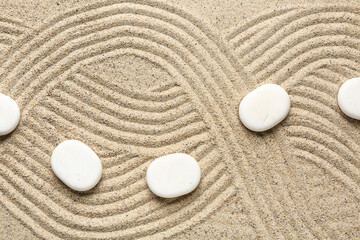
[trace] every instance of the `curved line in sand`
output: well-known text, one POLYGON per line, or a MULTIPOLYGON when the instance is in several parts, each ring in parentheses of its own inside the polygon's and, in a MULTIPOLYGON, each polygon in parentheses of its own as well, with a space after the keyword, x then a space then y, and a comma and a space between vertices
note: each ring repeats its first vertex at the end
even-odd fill
MULTIPOLYGON (((238 49, 236 45, 237 39, 241 39, 253 33, 255 29, 248 32, 246 28, 241 29, 244 34, 233 33, 228 39, 232 47, 238 52, 238 56, 247 64, 246 70, 257 73, 254 79, 260 79, 259 83, 275 83, 280 84, 291 93, 305 97, 297 100, 289 117, 284 124, 288 126, 295 126, 290 115, 295 114, 299 115, 298 108, 312 112, 326 122, 335 117, 340 121, 344 120, 336 109, 336 101, 325 89, 334 89, 334 80, 325 79, 319 84, 323 87, 319 90, 323 95, 315 101, 309 102, 310 106, 318 105, 320 109, 316 108, 309 109, 308 104, 301 106, 296 105, 308 100, 307 96, 318 96, 317 87, 319 83, 312 84, 308 81, 305 88, 301 87, 304 76, 312 75, 314 71, 338 64, 344 64, 354 71, 346 77, 358 75, 357 69, 359 65, 358 59, 360 55, 358 50, 359 36, 352 28, 360 26, 359 9, 341 6, 310 9, 305 9, 289 18, 284 21, 278 21, 277 25, 268 27, 268 31, 261 31, 262 34, 255 34, 238 49), (346 27, 347 31, 339 33, 334 31, 339 30, 339 23, 346 27), (330 42, 324 42, 322 37, 317 36, 331 36, 330 42), (326 28, 320 27, 324 23, 328 23, 326 28), (329 43, 334 46, 328 48, 329 43), (314 44, 318 46, 314 51, 314 44), (320 26, 319 30, 314 28, 320 26), (341 34, 346 36, 336 36, 341 34), (306 28, 303 26, 311 26, 306 28)), ((359 184, 351 178, 357 179, 358 168, 354 156, 359 153, 359 145, 351 139, 339 128, 329 129, 329 125, 323 126, 315 119, 309 119, 305 114, 302 118, 307 120, 306 127, 322 132, 331 138, 330 142, 341 142, 340 146, 332 156, 342 156, 341 162, 333 166, 331 161, 327 162, 327 158, 320 155, 316 162, 339 181, 347 186, 358 199, 359 184)), ((319 135, 312 135, 315 142, 320 146, 327 147, 324 142, 315 139, 319 135)), ((261 22, 256 22, 255 28, 259 30, 261 22)), ((300 130, 299 135, 306 134, 305 128, 300 130)), ((274 14, 274 16, 279 14, 286 18, 282 13, 274 14)), ((289 11, 289 15, 294 14, 289 11)), ((328 153, 329 149, 324 151, 328 153)))
MULTIPOLYGON (((278 23, 274 26, 272 25, 268 32, 265 33, 258 37, 256 41, 248 46, 246 51, 243 51, 241 56, 246 55, 251 51, 251 52, 255 49, 259 48, 263 48, 263 45, 267 45, 272 46, 281 40, 283 37, 289 35, 285 33, 291 34, 293 31, 288 27, 290 26, 298 21, 302 21, 310 25, 312 24, 311 21, 307 21, 308 16, 313 16, 315 19, 318 15, 322 13, 331 14, 335 14, 343 12, 344 13, 352 14, 357 18, 359 14, 353 7, 343 6, 337 6, 335 7, 317 7, 309 9, 304 8, 299 11, 294 12, 292 17, 290 16, 278 23), (287 32, 283 31, 285 29, 289 30, 287 32), (267 42, 273 41, 271 44, 267 42)), ((300 25, 296 25, 295 29, 303 27, 300 25)), ((238 46, 231 45, 234 48, 238 48, 238 46)), ((328 16, 324 16, 325 20, 328 16)), ((331 19, 331 15, 329 18, 331 19)))
MULTIPOLYGON (((78 116, 86 116, 90 120, 89 125, 92 122, 96 122, 94 126, 100 122, 100 124, 106 124, 106 126, 112 129, 137 136, 143 135, 145 137, 156 134, 160 136, 168 134, 173 131, 181 129, 187 127, 184 124, 184 119, 190 119, 186 122, 189 124, 199 124, 199 127, 205 127, 200 125, 201 118, 198 117, 198 115, 194 114, 194 110, 188 108, 182 107, 179 109, 184 110, 184 114, 180 115, 173 111, 169 111, 169 113, 163 115, 165 116, 169 115, 170 119, 169 122, 164 122, 164 119, 158 120, 153 118, 147 119, 147 122, 140 121, 136 123, 133 119, 130 121, 120 120, 113 115, 118 116, 118 114, 111 115, 111 112, 101 111, 101 110, 106 108, 99 108, 91 107, 88 105, 79 103, 78 107, 79 106, 84 107, 82 111, 78 110, 73 106, 69 104, 68 108, 72 108, 71 112, 75 112, 74 119, 78 116), (102 120, 101 117, 106 117, 106 120, 102 120), (143 131, 139 130, 142 128, 146 129, 143 131), (94 116, 93 112, 98 115, 94 116)), ((57 105, 52 107, 57 109, 59 105, 55 104, 57 105)), ((61 102, 62 98, 56 101, 61 102)), ((182 105, 176 106, 178 107, 183 106, 182 105)), ((65 119, 69 117, 64 116, 65 119)), ((65 114, 61 113, 60 116, 65 114)))
POLYGON ((250 19, 244 24, 235 27, 231 30, 229 32, 226 36, 225 39, 230 42, 234 41, 235 38, 245 32, 255 27, 264 22, 267 22, 267 20, 281 16, 292 12, 298 10, 298 8, 284 8, 276 11, 272 10, 273 9, 261 13, 261 14, 254 17, 250 19))
MULTIPOLYGON (((67 233, 72 232, 76 231, 76 236, 81 238, 83 237, 87 238, 94 237, 102 238, 117 237, 121 237, 121 236, 125 237, 122 233, 124 232, 120 231, 122 230, 108 233, 99 233, 82 232, 72 229, 66 229, 66 227, 61 226, 57 226, 57 229, 61 229, 63 230, 63 234, 59 236, 65 236, 63 235, 72 236, 67 233)), ((54 225, 58 225, 57 223, 50 219, 45 215, 38 211, 35 205, 30 205, 29 210, 35 210, 35 212, 32 216, 38 216, 37 222, 40 218, 45 220, 45 225, 47 225, 42 227, 53 227, 54 225)), ((10 193, 14 194, 14 190, 10 188, 8 188, 6 192, 6 193, 10 194, 10 193)), ((136 234, 137 229, 135 229, 128 235, 132 235, 136 234)), ((185 216, 188 209, 184 208, 185 216)), ((145 235, 149 233, 149 231, 146 232, 141 234, 145 235)), ((219 188, 224 187, 222 186, 224 185, 220 184, 219 188)), ((20 211, 22 211, 18 208, 14 210, 20 211)), ((19 199, 19 196, 15 196, 16 199, 19 199)), ((51 228, 52 232, 56 229, 51 228)), ((226 188, 222 193, 226 192, 226 188)), ((17 213, 13 211, 12 211, 15 215, 17 213)), ((24 204, 27 200, 23 202, 21 203, 24 204)), ((213 200, 210 200, 210 206, 212 201, 213 200)), ((213 189, 209 189, 210 192, 213 189)), ((187 223, 185 222, 185 224, 189 224, 187 223)), ((47 235, 44 236, 48 236, 48 232, 47 235)), ((6 183, 3 184, 6 185, 6 183)), ((3 185, 2 188, 4 187, 3 185)))
POLYGON ((2 62, 6 61, 6 60, 9 55, 9 53, 17 41, 21 40, 26 34, 27 33, 31 31, 31 28, 26 26, 25 24, 18 20, 11 18, 4 17, 0 16, 0 44, 1 50, 0 67, 2 62))
MULTIPOLYGON (((286 128, 293 130, 288 134, 290 138, 291 137, 309 137, 310 141, 316 142, 318 144, 322 144, 328 151, 326 152, 331 152, 335 153, 340 156, 340 159, 350 159, 356 157, 340 140, 334 139, 329 140, 327 137, 328 136, 318 129, 316 129, 312 126, 303 126, 306 124, 298 124, 296 125, 292 125, 286 128)), ((358 175, 357 179, 360 179, 360 172, 359 167, 347 161, 342 161, 347 164, 338 163, 339 166, 343 165, 343 169, 351 168, 354 175, 358 175)))
MULTIPOLYGON (((340 72, 335 72, 334 65, 337 68, 342 66, 346 66, 346 68, 353 67, 360 67, 360 63, 353 60, 355 59, 342 58, 340 57, 336 58, 332 57, 332 58, 323 57, 319 59, 315 59, 308 63, 304 68, 299 70, 292 76, 287 79, 281 79, 278 81, 273 81, 278 84, 281 84, 283 88, 289 88, 299 85, 299 80, 303 78, 299 76, 303 75, 310 76, 316 74, 320 77, 318 72, 319 70, 326 71, 331 71, 334 73, 333 77, 336 78, 336 74, 340 74, 340 72)), ((334 82, 330 80, 323 80, 329 82, 331 86, 334 82)), ((346 77, 347 78, 350 76, 346 77)))
POLYGON ((331 82, 331 80, 325 79, 317 76, 316 73, 312 73, 305 77, 303 83, 302 81, 302 86, 316 89, 320 91, 329 97, 333 98, 337 96, 337 93, 333 90, 338 88, 337 84, 331 82))
MULTIPOLYGON (((156 5, 152 7, 167 11, 166 14, 162 13, 162 15, 155 11, 149 11, 145 9, 140 9, 134 10, 126 5, 125 5, 123 10, 115 8, 117 3, 122 4, 127 3, 130 5, 132 1, 112 1, 91 5, 80 10, 78 9, 59 16, 50 21, 48 24, 43 25, 36 33, 31 36, 26 38, 27 43, 46 29, 56 25, 57 21, 61 22, 61 18, 79 14, 94 9, 99 11, 109 5, 116 9, 111 9, 104 13, 100 14, 95 12, 93 18, 88 14, 83 18, 75 19, 73 23, 65 23, 65 25, 61 27, 54 27, 56 32, 45 38, 45 40, 49 39, 71 27, 81 24, 83 22, 87 22, 96 19, 110 16, 118 14, 122 11, 138 14, 151 17, 155 19, 164 19, 168 22, 174 24, 179 28, 187 29, 186 33, 191 35, 192 37, 193 31, 189 30, 188 26, 181 21, 174 21, 171 15, 179 15, 181 19, 190 21, 190 25, 195 24, 196 27, 203 30, 206 37, 210 39, 218 47, 221 52, 227 52, 226 56, 231 58, 231 54, 229 54, 216 39, 216 37, 212 34, 210 29, 203 24, 198 20, 189 14, 177 8, 170 7, 169 5, 159 2, 149 1, 145 0, 143 4, 151 6, 156 5)), ((15 65, 23 61, 24 54, 29 54, 35 47, 37 48, 44 43, 35 39, 32 44, 28 44, 25 46, 25 50, 16 50, 21 46, 14 47, 12 51, 22 52, 16 57, 10 58, 10 62, 13 61, 13 64, 3 66, 7 71, 4 76, 2 75, 1 79, 5 78, 7 73, 9 73, 15 65)), ((212 53, 212 49, 208 47, 208 52, 212 53)), ((140 7, 142 4, 131 4, 140 7)), ((202 41, 198 42, 206 48, 202 41)), ((216 60, 218 59, 214 54, 216 60)), ((234 59, 232 63, 234 66, 234 59)))
MULTIPOLYGON (((346 160, 345 156, 337 154, 343 159, 343 161, 338 163, 338 165, 345 166, 342 168, 346 169, 351 172, 357 172, 360 170, 357 167, 346 160)), ((292 107, 295 109, 300 108, 309 111, 308 106, 304 101, 307 102, 312 105, 317 103, 313 100, 308 100, 307 98, 303 98, 297 102, 293 102, 301 105, 296 105, 292 107)), ((320 106, 323 104, 319 103, 317 105, 317 109, 322 109, 322 112, 327 111, 330 109, 325 106, 327 105, 320 106)), ((335 168, 337 171, 343 175, 347 175, 340 169, 335 168)), ((336 150, 332 150, 330 151, 341 152, 341 148, 336 150)), ((328 149, 324 143, 325 142, 321 143, 318 144, 322 144, 324 148, 328 149)), ((355 181, 350 178, 349 178, 353 183, 359 185, 355 181)), ((334 113, 328 113, 329 117, 334 115, 334 113)), ((314 140, 312 141, 317 142, 316 139, 308 139, 308 141, 314 140)), ((349 180, 344 181, 344 183, 350 182, 349 181, 349 180)), ((316 112, 312 109, 310 109, 311 112, 316 112)), ((320 115, 319 115, 318 116, 322 118, 324 117, 320 115)), ((330 136, 333 140, 333 136, 332 138, 331 135, 327 135, 330 136)), ((335 171, 333 170, 332 169, 331 173, 335 171)), ((315 127, 311 127, 315 129, 317 128, 315 127)), ((304 132, 303 135, 307 135, 304 132)), ((296 145, 296 142, 292 143, 296 145)), ((342 181, 342 178, 338 180, 342 181)), ((288 134, 289 137, 292 136, 288 134)), ((320 130, 317 131, 321 131, 321 128, 320 130)), ((325 156, 324 159, 326 159, 325 156)), ((309 127, 311 126, 306 126, 309 127)))
POLYGON ((13 35, 6 33, 4 33, 0 31, 0 44, 11 46, 12 45, 15 40, 16 42, 17 37, 13 35))
MULTIPOLYGON (((215 181, 216 178, 212 177, 209 178, 211 179, 215 179, 213 180, 211 181, 215 181)), ((205 177, 205 180, 204 180, 206 183, 207 179, 210 179, 205 177)), ((204 187, 207 188, 207 186, 204 187)), ((206 175, 205 174, 205 176, 206 176, 206 175)))
MULTIPOLYGON (((359 193, 360 188, 359 187, 352 179, 342 172, 338 170, 335 166, 331 164, 327 161, 322 158, 322 157, 308 151, 304 150, 300 147, 298 148, 299 152, 295 153, 298 157, 307 159, 308 161, 316 163, 318 166, 328 172, 334 177, 338 178, 338 180, 347 185, 348 188, 353 192, 359 196, 360 191, 359 193)), ((304 144, 306 144, 306 140, 303 140, 303 138, 299 139, 293 142, 299 145, 304 144)))
POLYGON ((12 17, 12 18, 1 16, 0 17, 0 22, 8 23, 16 26, 20 28, 31 29, 31 27, 29 26, 21 20, 17 19, 12 17))
MULTIPOLYGON (((249 65, 249 69, 255 74, 271 72, 272 73, 276 72, 276 69, 281 69, 285 64, 283 59, 288 59, 288 63, 292 61, 296 58, 306 54, 311 51, 323 47, 348 47, 356 50, 360 39, 354 37, 356 36, 348 32, 342 34, 340 31, 335 34, 329 32, 334 30, 332 29, 327 33, 316 34, 317 36, 306 39, 306 34, 303 35, 304 38, 296 37, 288 41, 294 42, 290 48, 282 46, 281 52, 277 55, 274 53, 269 53, 269 56, 264 56, 265 59, 269 58, 269 60, 264 61, 259 64, 255 61, 252 65, 249 65), (269 57, 271 55, 274 57, 269 57)), ((278 44, 281 45, 286 44, 285 42, 282 44, 278 44)), ((266 79, 269 76, 265 76, 266 79)))
MULTIPOLYGON (((225 85, 223 80, 220 84, 210 79, 212 83, 215 82, 215 84, 211 89, 209 89, 214 96, 219 98, 220 101, 224 99, 225 101, 226 99, 224 96, 228 95, 238 97, 238 94, 233 90, 232 89, 231 85, 225 85), (221 86, 215 87, 217 86, 216 85, 223 85, 221 86)), ((224 125, 230 128, 237 130, 239 129, 238 124, 238 123, 234 124, 232 120, 230 123, 226 123, 226 121, 219 121, 222 123, 218 123, 218 127, 224 125)), ((231 109, 226 106, 224 107, 226 108, 219 107, 218 106, 216 110, 217 114, 221 113, 225 114, 230 112, 231 114, 231 109)), ((217 68, 220 69, 225 69, 224 65, 228 64, 228 66, 231 66, 231 60, 227 63, 218 64, 221 66, 217 68)), ((234 140, 235 144, 238 140, 234 136, 230 136, 230 140, 234 140)), ((202 73, 201 76, 205 81, 205 75, 211 76, 211 74, 206 74, 202 73)), ((236 75, 232 73, 230 73, 234 70, 228 72, 228 74, 225 73, 224 76, 229 75, 236 75)), ((234 121, 238 121, 238 120, 236 116, 231 116, 231 120, 237 119, 234 121)), ((261 229, 262 233, 263 234, 267 235, 265 229, 261 229)), ((210 110, 210 113, 214 112, 209 109, 209 108, 212 104, 207 103, 208 105, 208 110, 210 110)), ((242 182, 241 184, 238 180, 237 186, 242 186, 242 182)), ((261 225, 258 219, 256 222, 261 225)), ((204 88, 202 85, 202 89, 206 89, 206 85, 204 88)), ((250 170, 248 165, 246 170, 250 170)), ((193 84, 193 85, 198 83, 195 82, 191 83, 193 84)), ((222 145, 226 145, 226 141, 222 145)), ((224 148, 228 150, 229 147, 224 148)), ((218 115, 215 115, 215 119, 216 117, 218 115)), ((220 59, 219 57, 216 59, 220 59)), ((234 102, 234 100, 231 101, 234 102)), ((226 77, 225 80, 227 79, 226 77)), ((230 82, 232 81, 227 81, 230 82)))
POLYGON ((302 126, 313 128, 319 130, 323 133, 329 135, 333 134, 335 139, 340 142, 348 149, 352 152, 358 154, 357 150, 358 146, 355 141, 348 141, 348 136, 336 125, 327 119, 320 115, 310 111, 306 108, 302 108, 301 106, 297 106, 297 111, 294 111, 289 118, 289 123, 283 125, 286 127, 297 126, 297 125, 302 126))
POLYGON ((14 24, 6 22, 4 22, 0 20, 0 32, 7 34, 11 36, 13 36, 18 37, 26 32, 24 29, 14 25, 14 24))
MULTIPOLYGON (((150 128, 150 131, 156 131, 154 132, 159 134, 163 132, 167 134, 171 133, 171 129, 176 130, 183 128, 188 124, 193 124, 197 123, 201 120, 198 115, 193 111, 192 111, 187 114, 183 116, 182 115, 177 119, 173 121, 170 121, 168 125, 163 128, 154 126, 152 130, 152 126, 146 125, 134 124, 132 123, 130 128, 136 128, 137 126, 142 127, 146 127, 150 128)), ((45 153, 50 157, 52 151, 56 145, 56 142, 52 145, 47 146, 46 150, 44 146, 37 141, 32 141, 34 140, 29 139, 33 144, 35 146, 40 147, 43 151, 45 153)), ((58 122, 56 115, 49 111, 45 109, 43 111, 38 112, 44 115, 43 116, 52 121, 56 121, 58 122), (45 110, 50 114, 45 115, 45 110), (52 117, 53 115, 53 118, 49 118, 52 117)), ((58 124, 52 124, 51 126, 55 127, 55 125, 59 126, 59 124, 61 125, 61 123, 60 123, 58 124)), ((46 124, 40 119, 39 119, 35 121, 37 121, 46 124)), ((36 136, 37 134, 33 130, 31 135, 35 134, 36 136)), ((126 132, 126 128, 122 130, 126 132)), ((60 138, 65 140, 67 138, 63 137, 65 138, 60 138)), ((19 134, 21 134, 21 131, 19 131, 19 134)), ((151 133, 147 134, 150 135, 151 133)), ((26 137, 25 134, 24 137, 26 137)), ((105 155, 107 154, 102 154, 105 155)))
POLYGON ((111 83, 110 81, 106 81, 102 78, 89 73, 81 69, 74 73, 69 80, 77 84, 83 88, 94 91, 99 91, 106 99, 113 98, 114 101, 118 101, 118 98, 123 98, 127 101, 132 100, 143 102, 145 103, 152 102, 152 104, 158 104, 164 101, 169 101, 174 99, 182 95, 185 95, 185 92, 178 86, 160 92, 142 91, 135 89, 130 90, 123 88, 111 83), (99 86, 100 85, 112 93, 111 94, 101 93, 99 86), (111 89, 117 89, 115 91, 111 89))

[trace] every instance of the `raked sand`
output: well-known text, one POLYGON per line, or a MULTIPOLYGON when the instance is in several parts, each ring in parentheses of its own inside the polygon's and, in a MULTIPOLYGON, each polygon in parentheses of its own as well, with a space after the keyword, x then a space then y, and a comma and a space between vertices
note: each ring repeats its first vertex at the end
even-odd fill
POLYGON ((157 239, 360 239, 360 123, 345 116, 337 106, 337 92, 343 81, 360 76, 360 6, 357 0, 276 1, 256 0, 233 1, 211 0, 159 2, 155 0, 115 1, 30 1, 11 0, 0 3, 0 92, 14 98, 22 111, 21 123, 15 131, 0 141, 0 239, 130 239, 134 238, 157 239), (65 186, 52 172, 50 158, 53 149, 65 139, 77 139, 91 147, 101 159, 103 170, 101 182, 88 193, 77 193, 65 186), (199 187, 192 193, 174 200, 157 198, 146 185, 146 170, 153 159, 174 152, 188 153, 198 161, 202 175, 199 187), (241 124, 238 114, 239 102, 249 92, 264 83, 276 83, 290 94, 291 109, 288 117, 272 130, 261 134, 250 132, 241 124))

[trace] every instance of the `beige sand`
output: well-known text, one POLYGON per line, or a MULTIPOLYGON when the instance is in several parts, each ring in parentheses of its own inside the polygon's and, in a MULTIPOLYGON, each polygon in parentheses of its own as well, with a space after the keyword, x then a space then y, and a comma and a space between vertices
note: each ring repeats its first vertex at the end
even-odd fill
POLYGON ((0 3, 0 44, 1 48, 0 91, 15 98, 22 110, 22 122, 14 133, 1 139, 0 184, 0 239, 130 239, 135 238, 162 239, 360 239, 360 122, 349 119, 340 112, 336 102, 337 89, 346 79, 360 76, 360 8, 358 1, 332 0, 279 1, 247 0, 243 1, 199 0, 161 2, 149 0, 121 1, 29 1, 11 0, 0 3), (79 139, 93 148, 101 158, 104 168, 102 181, 91 192, 80 194, 72 191, 60 182, 50 170, 50 155, 55 146, 65 139, 79 139), (165 200, 155 197, 145 185, 145 170, 153 158, 173 152, 187 152, 198 160, 203 172, 201 184, 193 193, 175 200, 165 200), (278 83, 291 95, 292 107, 289 117, 275 129, 262 134, 255 134, 246 130, 239 121, 237 110, 241 98, 261 83, 278 83))

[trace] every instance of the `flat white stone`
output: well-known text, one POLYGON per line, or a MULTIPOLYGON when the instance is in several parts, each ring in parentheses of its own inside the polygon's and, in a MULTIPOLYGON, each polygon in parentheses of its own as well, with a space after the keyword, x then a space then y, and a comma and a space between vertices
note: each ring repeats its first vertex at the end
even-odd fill
POLYGON ((17 126, 19 124, 20 118, 20 110, 16 102, 11 98, 3 94, 0 94, 0 135, 6 135, 13 131, 17 126))
POLYGON ((256 132, 261 132, 270 129, 275 126, 279 123, 288 115, 290 108, 290 100, 289 96, 285 90, 281 87, 275 84, 266 84, 257 88, 246 95, 242 100, 239 107, 239 114, 241 122, 249 129, 256 132))
POLYGON ((85 144, 79 141, 75 140, 67 140, 58 145, 53 152, 51 158, 51 165, 54 172, 57 177, 69 187, 74 190, 79 191, 86 191, 94 187, 99 181, 101 177, 102 171, 102 166, 101 162, 99 158, 94 151, 85 144))
POLYGON ((152 162, 148 168, 147 173, 147 183, 151 191, 158 196, 165 198, 172 198, 181 196, 189 193, 193 191, 198 185, 200 181, 201 175, 201 171, 199 166, 197 162, 194 158, 189 155, 182 153, 175 153, 158 158, 152 162))
POLYGON ((341 86, 339 91, 338 94, 338 104, 341 110, 348 116, 355 119, 360 120, 360 78, 354 78, 349 80, 348 80, 341 86))

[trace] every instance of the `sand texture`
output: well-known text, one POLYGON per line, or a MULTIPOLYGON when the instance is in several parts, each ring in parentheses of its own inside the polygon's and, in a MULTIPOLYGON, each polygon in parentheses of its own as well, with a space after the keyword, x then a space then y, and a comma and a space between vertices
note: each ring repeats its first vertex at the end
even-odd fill
POLYGON ((360 2, 356 1, 309 0, 299 1, 234 0, 164 1, 149 0, 55 1, 8 0, 0 3, 0 91, 14 98, 21 108, 22 118, 19 126, 11 135, 0 138, 0 239, 309 239, 360 239, 360 122, 344 116, 337 105, 336 96, 341 84, 349 78, 360 77, 360 2), (81 140, 93 149, 101 159, 104 168, 101 182, 88 193, 78 193, 70 190, 52 173, 49 158, 56 145, 67 139, 81 140), (151 161, 160 156, 176 152, 188 153, 197 159, 202 170, 202 182, 192 194, 176 199, 164 200, 151 193, 146 184, 145 173, 151 161), (256 134, 247 130, 238 119, 238 104, 247 93, 263 83, 277 83, 289 92, 292 104, 289 116, 279 125, 266 133, 256 134))

